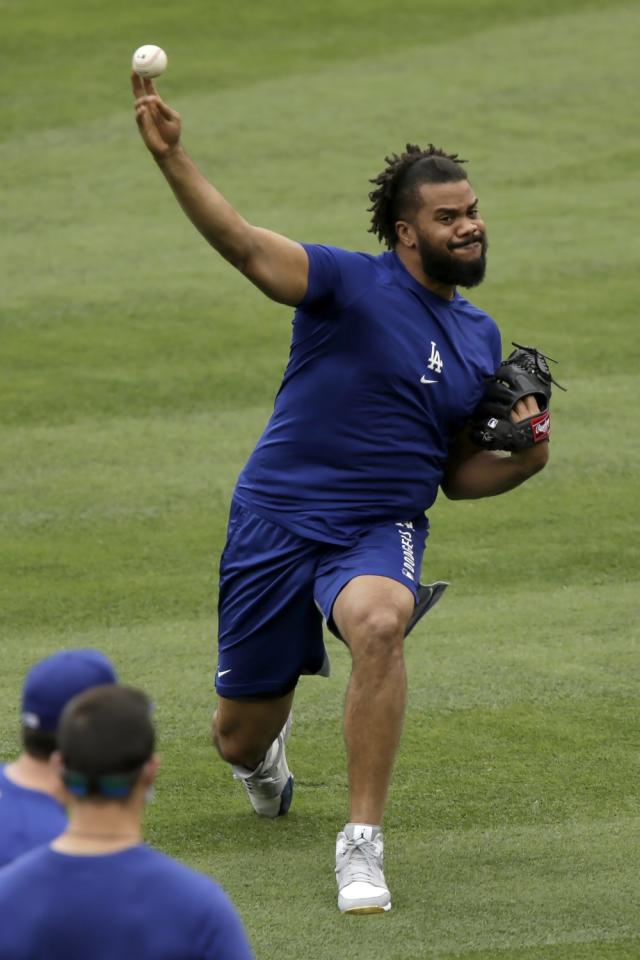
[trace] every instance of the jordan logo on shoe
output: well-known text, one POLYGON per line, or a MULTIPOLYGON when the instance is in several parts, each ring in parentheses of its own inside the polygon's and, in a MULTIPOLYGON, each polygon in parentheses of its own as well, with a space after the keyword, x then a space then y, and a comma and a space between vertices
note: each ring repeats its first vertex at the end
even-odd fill
POLYGON ((353 831, 353 840, 362 839, 369 841, 373 840, 373 829, 370 825, 354 824, 353 831))

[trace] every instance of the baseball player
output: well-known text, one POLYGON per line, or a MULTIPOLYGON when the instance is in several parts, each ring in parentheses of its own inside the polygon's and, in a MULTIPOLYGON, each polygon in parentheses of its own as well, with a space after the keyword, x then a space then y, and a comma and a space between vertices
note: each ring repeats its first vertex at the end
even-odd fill
POLYGON ((290 356, 271 418, 235 485, 220 572, 217 706, 213 723, 213 742, 246 790, 255 812, 270 818, 287 813, 295 785, 284 754, 296 684, 301 673, 327 672, 321 622, 343 640, 353 657, 344 713, 350 804, 348 817, 335 842, 338 907, 344 913, 386 913, 392 901, 383 873, 382 820, 405 710, 406 686, 403 643, 421 597, 419 578, 428 527, 426 513, 440 490, 453 499, 487 497, 511 490, 545 467, 548 456, 548 410, 541 410, 539 397, 548 395, 548 382, 513 391, 500 416, 484 416, 472 435, 468 425, 502 359, 501 339, 495 321, 457 291, 481 283, 486 269, 487 234, 477 197, 460 158, 437 148, 408 145, 405 151, 387 158, 370 194, 371 230, 388 248, 378 256, 292 240, 246 221, 202 174, 181 145, 181 117, 160 98, 152 82, 133 75, 135 114, 142 138, 187 216, 210 244, 269 298, 295 308, 290 356), (517 423, 517 442, 510 430, 517 423))

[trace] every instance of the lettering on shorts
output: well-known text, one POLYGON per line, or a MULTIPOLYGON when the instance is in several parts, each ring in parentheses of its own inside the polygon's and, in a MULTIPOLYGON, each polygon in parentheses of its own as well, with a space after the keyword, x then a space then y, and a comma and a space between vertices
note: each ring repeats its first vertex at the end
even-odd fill
POLYGON ((402 575, 413 582, 415 578, 415 561, 414 548, 412 536, 413 524, 410 520, 406 522, 398 522, 395 524, 399 533, 403 558, 402 575))

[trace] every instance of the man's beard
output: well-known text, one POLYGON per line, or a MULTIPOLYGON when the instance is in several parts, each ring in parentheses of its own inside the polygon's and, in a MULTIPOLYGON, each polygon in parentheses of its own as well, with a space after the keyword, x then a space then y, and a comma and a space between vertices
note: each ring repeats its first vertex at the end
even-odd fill
POLYGON ((442 252, 434 248, 425 237, 418 235, 418 248, 424 273, 434 282, 454 286, 473 287, 480 284, 484 278, 486 269, 486 253, 488 245, 486 234, 480 236, 481 251, 475 260, 464 260, 453 254, 442 252))

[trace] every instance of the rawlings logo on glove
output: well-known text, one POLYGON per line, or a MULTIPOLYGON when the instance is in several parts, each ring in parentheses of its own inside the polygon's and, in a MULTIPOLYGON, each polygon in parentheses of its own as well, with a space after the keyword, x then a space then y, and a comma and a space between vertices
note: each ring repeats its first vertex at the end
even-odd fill
POLYGON ((484 397, 472 415, 470 437, 475 444, 486 449, 495 450, 518 451, 549 439, 550 429, 550 418, 549 405, 552 383, 564 390, 551 375, 547 361, 556 362, 532 347, 523 346, 514 342, 516 348, 500 366, 493 377, 488 381, 484 397), (534 396, 540 412, 516 423, 511 415, 516 402, 527 396, 534 396))

